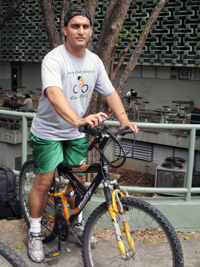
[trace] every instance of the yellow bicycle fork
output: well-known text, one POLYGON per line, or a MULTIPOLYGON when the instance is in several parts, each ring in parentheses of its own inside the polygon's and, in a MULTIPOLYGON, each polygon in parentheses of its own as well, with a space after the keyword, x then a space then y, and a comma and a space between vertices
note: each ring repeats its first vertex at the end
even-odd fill
MULTIPOLYGON (((123 193, 119 190, 117 189, 113 191, 112 196, 112 206, 108 207, 109 213, 112 220, 112 223, 115 233, 118 246, 121 256, 123 259, 127 259, 127 255, 125 249, 124 243, 122 239, 121 234, 120 228, 117 221, 117 217, 116 215, 120 213, 118 207, 117 201, 116 198, 119 200, 118 194, 121 197, 123 197, 123 193)), ((135 253, 135 250, 134 241, 131 235, 131 231, 130 229, 129 222, 123 219, 122 218, 124 228, 126 235, 127 240, 130 247, 133 252, 135 253)), ((121 214, 122 217, 126 214, 126 210, 123 210, 123 211, 121 214)))

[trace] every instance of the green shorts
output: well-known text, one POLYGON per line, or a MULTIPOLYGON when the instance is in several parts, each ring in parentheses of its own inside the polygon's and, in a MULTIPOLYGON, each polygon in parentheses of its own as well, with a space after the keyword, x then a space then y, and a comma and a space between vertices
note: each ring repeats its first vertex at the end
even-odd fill
MULTIPOLYGON (((59 141, 47 140, 41 139, 35 136, 30 132, 29 136, 31 140, 30 147, 33 148, 33 156, 35 167, 36 174, 39 170, 41 174, 48 173, 52 171, 61 163, 73 165, 82 165, 87 163, 88 143, 86 137, 80 139, 65 141, 59 141)), ((80 173, 77 175, 86 176, 80 173)))

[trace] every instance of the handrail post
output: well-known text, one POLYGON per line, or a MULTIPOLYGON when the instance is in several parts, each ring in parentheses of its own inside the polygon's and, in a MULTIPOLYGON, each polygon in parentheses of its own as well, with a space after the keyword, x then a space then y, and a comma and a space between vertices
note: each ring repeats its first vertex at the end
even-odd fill
POLYGON ((188 157, 187 168, 187 172, 186 187, 188 190, 188 192, 186 194, 185 201, 189 202, 191 198, 192 179, 193 173, 193 166, 194 158, 195 144, 196 132, 196 128, 192 128, 190 131, 189 146, 188 157))
POLYGON ((27 135, 27 131, 28 127, 27 118, 24 116, 22 116, 22 161, 21 165, 23 165, 23 164, 27 159, 27 139, 28 141, 27 135))

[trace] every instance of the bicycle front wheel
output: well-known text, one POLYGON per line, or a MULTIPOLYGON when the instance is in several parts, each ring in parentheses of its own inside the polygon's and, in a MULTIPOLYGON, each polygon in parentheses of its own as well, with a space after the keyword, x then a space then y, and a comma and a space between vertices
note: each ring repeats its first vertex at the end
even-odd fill
POLYGON ((22 258, 13 250, 7 245, 0 241, 0 266, 3 267, 28 267, 28 266, 22 258))
POLYGON ((142 200, 128 197, 126 198, 121 198, 121 200, 123 207, 126 211, 126 216, 117 215, 118 224, 121 231, 121 235, 125 248, 127 256, 125 260, 120 254, 111 220, 106 203, 106 202, 103 203, 95 209, 88 219, 84 232, 82 254, 85 267, 126 266, 133 266, 137 267, 146 266, 161 267, 165 266, 182 267, 184 266, 183 259, 183 253, 179 239, 173 227, 163 214, 150 204, 142 200), (128 244, 123 224, 124 219, 128 221, 130 227, 129 231, 134 242, 135 252, 128 244), (92 235, 99 241, 96 245, 90 243, 90 239, 92 235))
MULTIPOLYGON (((28 201, 30 192, 33 185, 35 181, 35 175, 34 160, 32 159, 25 162, 22 167, 21 170, 19 178, 19 195, 20 205, 26 222, 29 228, 30 224, 30 211, 28 201)), ((44 211, 41 223, 41 230, 43 238, 43 242, 46 243, 51 241, 55 239, 56 238, 55 221, 55 203, 56 199, 48 199, 48 201, 44 211)))

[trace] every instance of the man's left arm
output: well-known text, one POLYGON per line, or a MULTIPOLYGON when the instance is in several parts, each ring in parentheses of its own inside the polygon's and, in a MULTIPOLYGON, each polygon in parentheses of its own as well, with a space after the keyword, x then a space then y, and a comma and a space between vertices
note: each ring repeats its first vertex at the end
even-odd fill
POLYGON ((129 128, 136 132, 137 134, 138 130, 137 126, 134 122, 130 122, 126 114, 124 107, 120 98, 117 92, 115 91, 109 95, 105 96, 105 98, 109 106, 119 121, 123 129, 124 128, 129 128))

